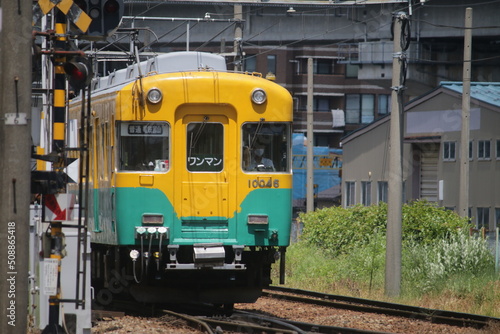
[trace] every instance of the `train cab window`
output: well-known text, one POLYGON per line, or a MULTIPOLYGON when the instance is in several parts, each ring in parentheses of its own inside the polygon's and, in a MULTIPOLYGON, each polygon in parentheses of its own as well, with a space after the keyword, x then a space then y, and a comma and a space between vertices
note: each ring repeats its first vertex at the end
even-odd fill
POLYGON ((243 170, 251 172, 290 172, 290 155, 289 151, 290 143, 290 129, 289 124, 285 123, 269 122, 256 122, 254 123, 245 123, 242 127, 242 166, 243 170))
POLYGON ((145 170, 152 171, 167 171, 169 167, 169 125, 164 122, 117 122, 117 128, 119 135, 119 150, 118 169, 124 171, 141 171, 145 170))
POLYGON ((223 125, 219 123, 193 122, 188 124, 187 129, 187 168, 189 171, 206 172, 218 172, 223 170, 223 142, 224 136, 223 129, 223 125))

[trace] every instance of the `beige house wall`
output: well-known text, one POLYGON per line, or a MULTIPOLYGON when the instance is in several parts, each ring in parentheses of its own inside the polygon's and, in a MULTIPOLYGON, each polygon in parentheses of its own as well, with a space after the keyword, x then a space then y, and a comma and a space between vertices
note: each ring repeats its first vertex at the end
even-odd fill
MULTIPOLYGON (((440 88, 408 104, 405 113, 403 156, 404 201, 420 198, 420 150, 438 150, 436 184, 438 205, 454 209, 458 207, 460 184, 460 151, 461 117, 461 95, 444 88, 440 88), (443 161, 444 142, 455 142, 455 160, 443 161), (412 120, 413 124, 406 121, 412 120)), ((470 139, 472 143, 472 159, 468 159, 469 165, 469 204, 471 216, 475 219, 477 215, 477 208, 488 208, 489 212, 488 228, 493 229, 497 226, 496 212, 500 210, 500 157, 497 157, 497 140, 500 140, 500 108, 477 100, 471 99, 471 122, 470 139), (478 141, 490 141, 490 159, 478 159, 478 141)), ((343 173, 342 184, 343 198, 346 193, 346 182, 355 182, 355 203, 361 203, 361 181, 372 181, 371 197, 373 205, 378 202, 377 183, 381 181, 388 181, 389 165, 389 135, 390 116, 379 120, 345 137, 342 142, 343 154, 343 173)), ((342 202, 346 207, 345 197, 342 202)))

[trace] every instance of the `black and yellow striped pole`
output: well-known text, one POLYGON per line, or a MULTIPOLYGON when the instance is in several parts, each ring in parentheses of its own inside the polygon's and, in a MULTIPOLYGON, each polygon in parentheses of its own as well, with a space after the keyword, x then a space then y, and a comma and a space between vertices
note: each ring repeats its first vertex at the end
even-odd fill
MULTIPOLYGON (((66 79, 64 69, 64 65, 66 61, 64 54, 55 53, 54 60, 54 73, 53 92, 52 115, 53 122, 52 147, 52 152, 59 155, 63 155, 65 146, 66 99, 66 79)), ((58 264, 57 283, 57 289, 56 294, 49 297, 49 316, 48 323, 42 333, 44 334, 57 333, 64 333, 63 328, 59 325, 60 303, 60 277, 62 253, 64 246, 62 242, 63 238, 62 228, 60 222, 50 222, 51 232, 51 251, 50 258, 57 260, 58 264)), ((55 35, 56 35, 54 47, 56 51, 60 50, 65 51, 67 42, 66 35, 66 18, 62 11, 55 9, 55 35)), ((63 159, 59 159, 60 163, 55 163, 53 169, 59 169, 64 168, 63 159)))
MULTIPOLYGON (((64 151, 65 139, 65 127, 66 105, 66 78, 64 70, 64 65, 67 57, 56 54, 55 58, 54 69, 55 74, 54 77, 53 104, 53 136, 52 151, 56 153, 60 153, 64 151)), ((56 16, 55 30, 56 36, 55 48, 61 50, 66 50, 66 28, 65 17, 59 12, 56 16), (62 20, 64 22, 57 22, 62 20)))

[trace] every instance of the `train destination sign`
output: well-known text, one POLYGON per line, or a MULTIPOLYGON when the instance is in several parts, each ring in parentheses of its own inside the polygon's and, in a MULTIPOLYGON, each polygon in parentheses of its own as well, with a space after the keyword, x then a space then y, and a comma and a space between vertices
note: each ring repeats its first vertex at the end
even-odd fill
POLYGON ((127 130, 127 134, 130 135, 163 135, 164 133, 164 126, 166 126, 162 124, 146 123, 135 123, 133 124, 128 124, 127 130))

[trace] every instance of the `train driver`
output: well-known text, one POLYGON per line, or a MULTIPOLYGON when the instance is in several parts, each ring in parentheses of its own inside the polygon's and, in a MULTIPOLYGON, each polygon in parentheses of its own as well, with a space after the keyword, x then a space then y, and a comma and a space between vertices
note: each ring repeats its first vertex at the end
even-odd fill
POLYGON ((247 170, 254 171, 268 171, 270 170, 275 171, 274 165, 272 160, 264 157, 265 149, 264 145, 260 145, 258 143, 252 151, 252 157, 249 165, 247 169, 247 170))

